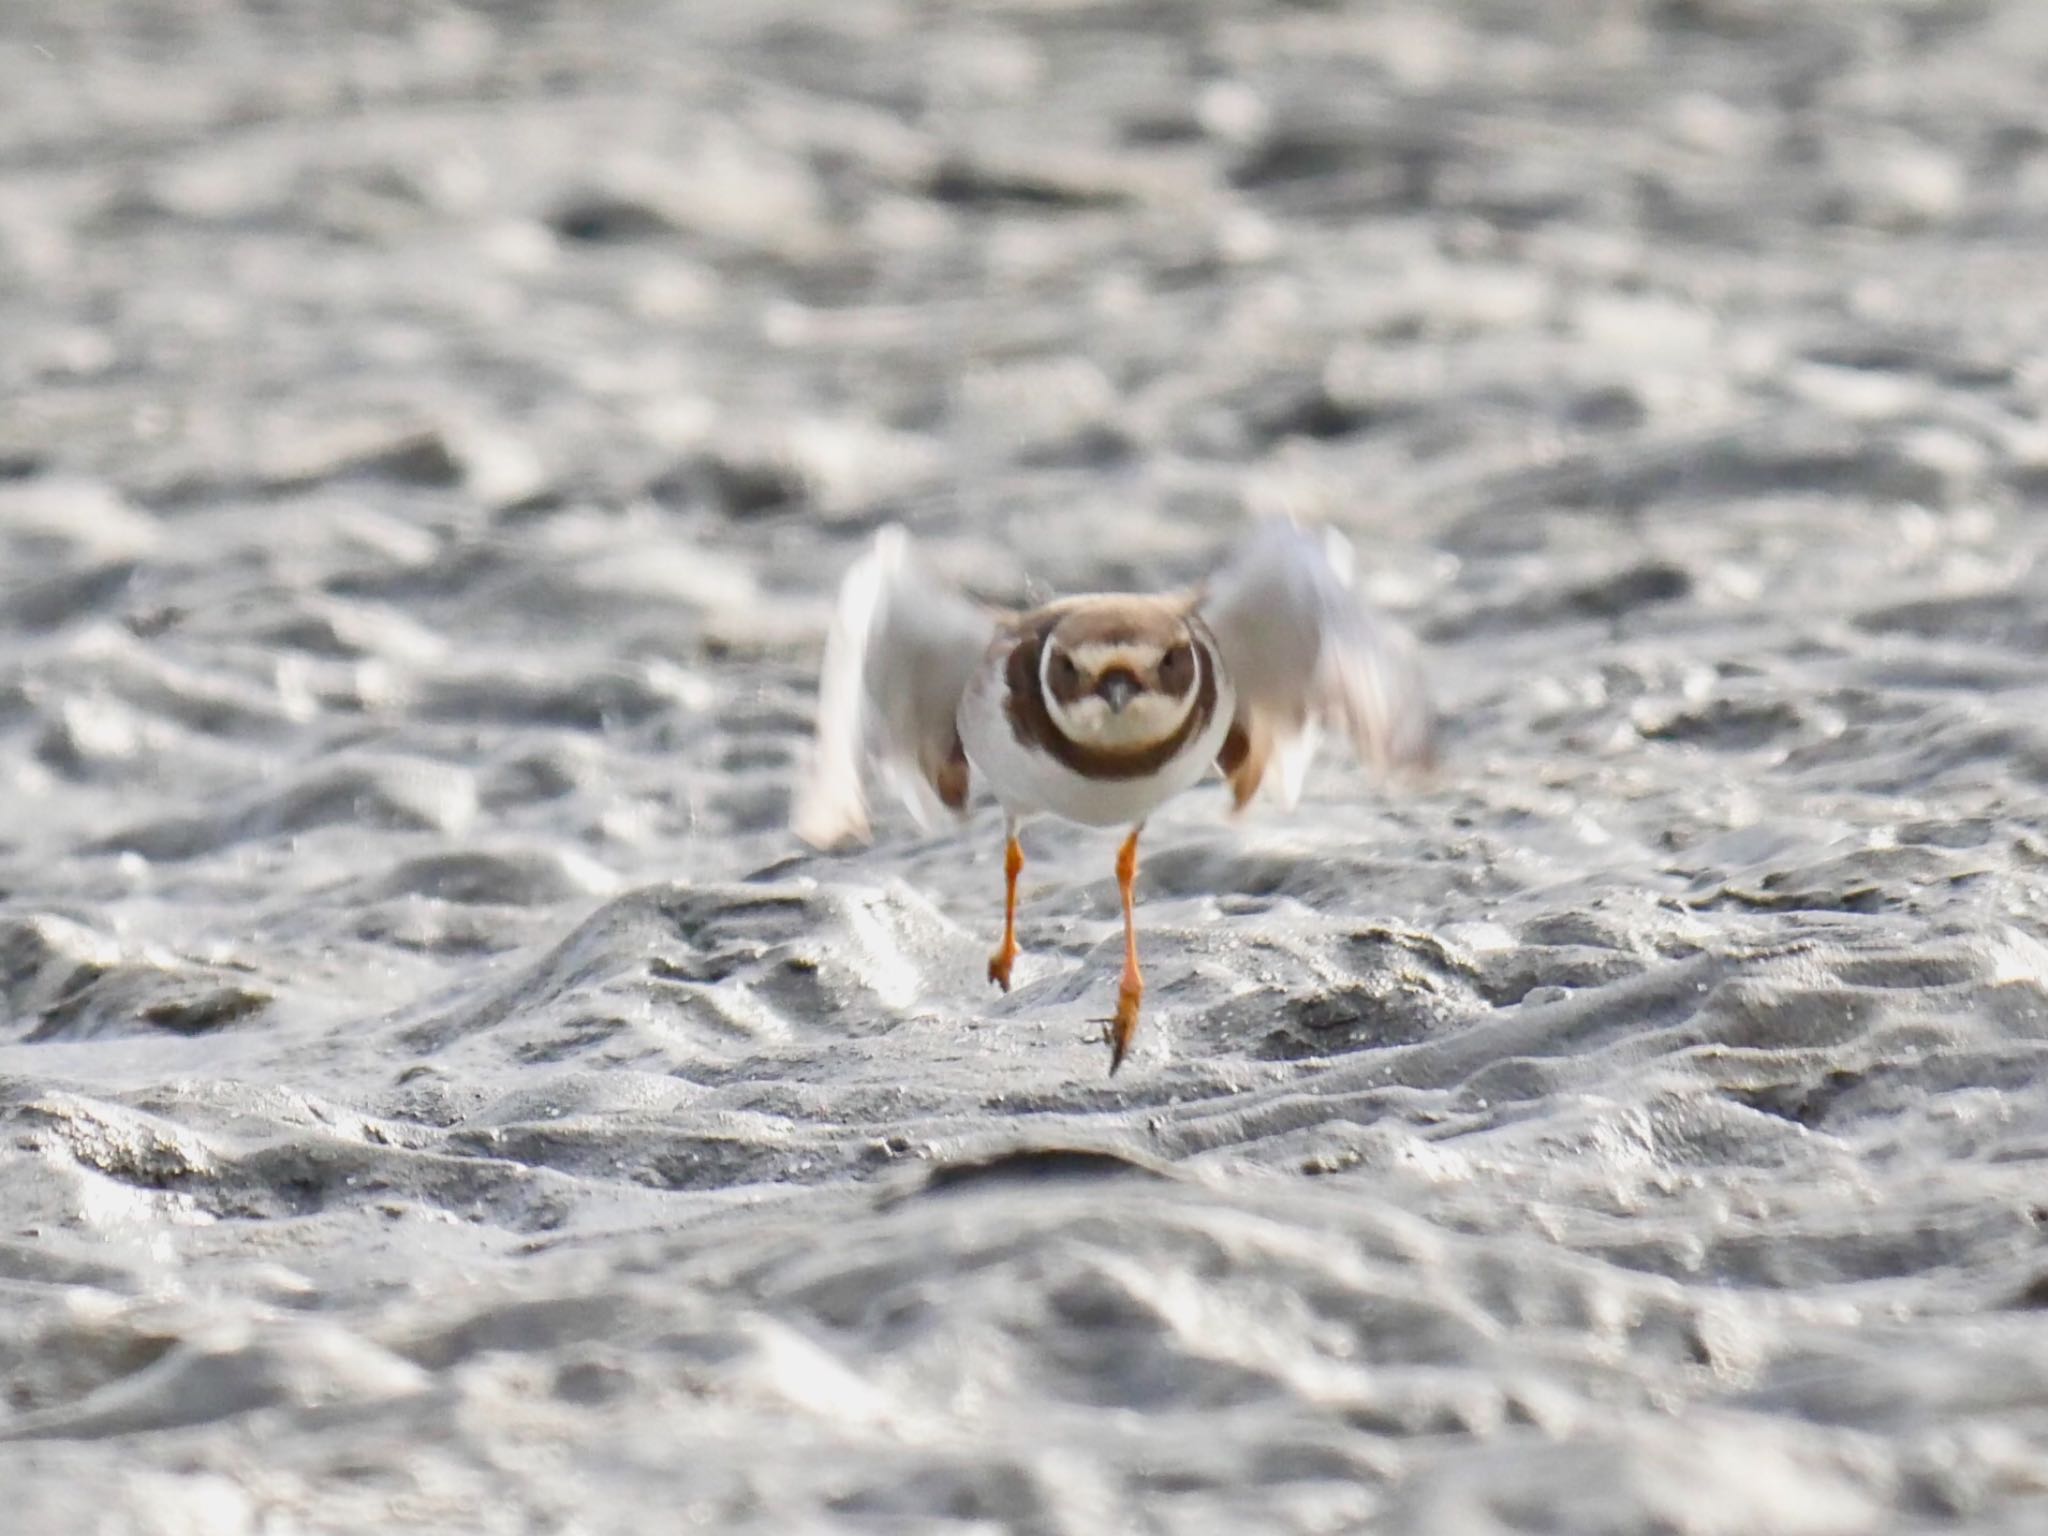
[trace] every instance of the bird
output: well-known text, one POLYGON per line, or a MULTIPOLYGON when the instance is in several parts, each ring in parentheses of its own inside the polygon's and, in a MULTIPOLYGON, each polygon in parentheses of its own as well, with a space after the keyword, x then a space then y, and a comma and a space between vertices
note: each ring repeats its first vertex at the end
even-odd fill
POLYGON ((1126 832, 1115 861, 1124 925, 1124 959, 1114 1015, 1102 1021, 1114 1076, 1136 1037, 1144 989, 1133 906, 1140 834, 1153 811, 1217 771, 1241 813, 1262 789, 1291 809, 1325 727, 1343 732, 1363 761, 1381 771, 1424 768, 1434 761, 1437 722, 1415 637, 1367 603, 1354 585, 1355 551, 1338 529, 1275 516, 1256 520, 1203 584, 1169 593, 1084 593, 1022 611, 978 603, 931 569, 904 528, 885 525, 843 578, 825 643, 811 756, 792 803, 792 831, 820 850, 872 841, 869 784, 891 788, 927 832, 965 814, 977 779, 992 792, 1004 815, 1005 898, 1002 937, 987 966, 989 983, 1011 989, 1024 825, 1040 815, 1126 832))

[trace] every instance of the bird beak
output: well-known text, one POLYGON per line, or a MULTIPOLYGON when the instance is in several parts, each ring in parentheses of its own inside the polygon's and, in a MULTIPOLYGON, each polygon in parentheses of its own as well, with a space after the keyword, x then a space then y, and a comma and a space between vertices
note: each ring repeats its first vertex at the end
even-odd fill
POLYGON ((1126 673, 1118 672, 1112 674, 1099 685, 1098 692, 1108 703, 1113 714, 1120 714, 1130 700, 1139 690, 1137 682, 1126 673))

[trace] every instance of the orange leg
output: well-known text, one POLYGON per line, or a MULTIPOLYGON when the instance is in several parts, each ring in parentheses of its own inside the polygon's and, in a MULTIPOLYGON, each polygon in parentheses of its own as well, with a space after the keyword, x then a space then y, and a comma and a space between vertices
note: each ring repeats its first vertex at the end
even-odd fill
POLYGON ((1137 1028, 1139 1008, 1143 993, 1143 982, 1138 961, 1133 905, 1133 891, 1137 867, 1137 848, 1141 826, 1133 830, 1120 849, 1116 864, 1125 928, 1125 954, 1116 1012, 1109 1024, 1109 1042, 1112 1052, 1110 1071, 1113 1076, 1126 1055, 1137 1028))
POLYGON ((1019 951, 1015 935, 1018 883, 1024 864, 1024 856, 1014 825, 1007 830, 1005 862, 1006 886, 1005 919, 1002 942, 988 962, 988 978, 1006 993, 1010 990, 1012 965, 1019 951))

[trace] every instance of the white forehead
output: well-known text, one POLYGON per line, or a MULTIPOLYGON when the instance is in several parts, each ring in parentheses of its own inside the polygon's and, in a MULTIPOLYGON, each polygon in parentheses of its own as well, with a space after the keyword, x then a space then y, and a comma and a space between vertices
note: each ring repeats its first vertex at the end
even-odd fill
POLYGON ((1153 669, 1161 661, 1165 647, 1155 642, 1125 641, 1087 641, 1067 649, 1067 655, 1084 674, 1097 675, 1119 666, 1141 673, 1153 669))

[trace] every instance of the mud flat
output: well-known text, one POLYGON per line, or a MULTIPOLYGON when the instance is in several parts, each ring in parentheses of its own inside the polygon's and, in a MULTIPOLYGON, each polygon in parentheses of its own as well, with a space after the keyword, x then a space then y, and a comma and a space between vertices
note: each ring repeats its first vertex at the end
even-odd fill
POLYGON ((0 40, 0 1460, 14 1532, 750 1532, 2030 1533, 2048 1527, 2048 1143, 2047 524, 2048 31, 2031 3, 995 4, 369 6, 9 0, 0 40), (1292 508, 1338 521, 1370 555, 1370 588, 1427 639, 1450 725, 1441 780, 1398 798, 1332 759, 1299 814, 1229 825, 1216 788, 1156 821, 1140 889, 1153 1017, 1113 1083, 1096 1039, 1120 944, 1110 839, 1036 829, 1014 994, 983 991, 1001 894, 999 818, 834 859, 800 851, 783 830, 833 581, 882 522, 907 523, 953 575, 995 598, 1198 575, 1250 511, 1292 508))

